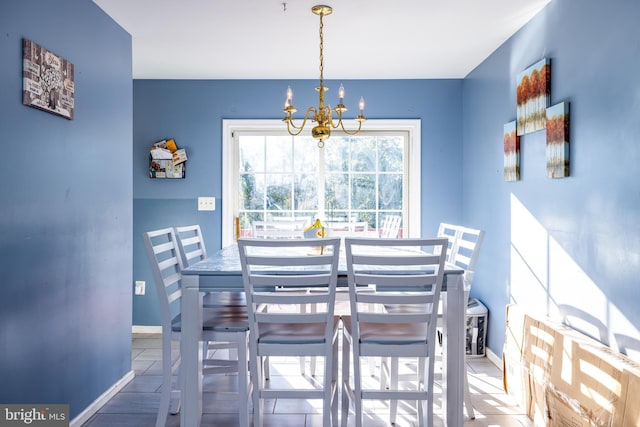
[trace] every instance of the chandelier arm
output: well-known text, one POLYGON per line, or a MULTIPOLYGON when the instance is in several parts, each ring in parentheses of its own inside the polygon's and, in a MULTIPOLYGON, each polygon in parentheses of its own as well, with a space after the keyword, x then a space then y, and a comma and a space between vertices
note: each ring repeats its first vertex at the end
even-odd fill
POLYGON ((361 130, 362 124, 366 119, 363 114, 364 105, 364 101, 361 97, 359 108, 359 114, 355 119, 358 125, 356 130, 346 130, 343 120, 343 113, 348 110, 343 103, 344 95, 344 89, 341 84, 339 91, 339 102, 334 109, 329 105, 325 105, 325 93, 328 89, 324 84, 324 26, 323 17, 332 14, 332 7, 324 5, 316 5, 311 9, 314 14, 319 16, 319 86, 315 88, 319 92, 318 107, 310 107, 306 112, 300 125, 294 124, 293 114, 296 110, 292 103, 293 94, 292 89, 288 87, 284 110, 285 114, 283 121, 287 123, 287 129, 289 133, 294 136, 299 135, 306 125, 309 119, 317 124, 311 130, 312 137, 318 140, 318 147, 322 148, 326 139, 330 137, 331 133, 331 129, 337 129, 341 128, 344 133, 348 135, 355 135, 361 130))
POLYGON ((331 109, 330 105, 328 108, 328 122, 333 129, 337 129, 342 126, 342 115, 341 111, 335 109, 331 109), (337 122, 334 121, 333 116, 334 112, 336 114, 337 118, 337 122))
POLYGON ((299 135, 304 128, 309 117, 315 117, 317 114, 315 107, 309 107, 302 120, 302 122, 298 127, 294 122, 292 116, 288 116, 285 120, 287 123, 288 130, 291 135, 295 136, 299 135), (293 129, 298 132, 292 132, 291 129, 293 129))
POLYGON ((358 120, 358 126, 356 130, 350 131, 345 128, 344 125, 343 121, 341 119, 340 124, 341 128, 344 133, 348 135, 355 135, 359 133, 361 129, 362 123, 363 122, 362 120, 358 120))

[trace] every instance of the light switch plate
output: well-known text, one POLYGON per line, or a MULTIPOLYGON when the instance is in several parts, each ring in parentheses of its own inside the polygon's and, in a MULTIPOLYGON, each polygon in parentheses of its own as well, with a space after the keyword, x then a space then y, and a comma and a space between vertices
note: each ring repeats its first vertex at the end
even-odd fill
POLYGON ((215 197, 198 197, 198 211, 215 211, 215 197))
POLYGON ((134 294, 137 295, 145 295, 145 285, 146 285, 145 281, 135 281, 135 285, 134 294))

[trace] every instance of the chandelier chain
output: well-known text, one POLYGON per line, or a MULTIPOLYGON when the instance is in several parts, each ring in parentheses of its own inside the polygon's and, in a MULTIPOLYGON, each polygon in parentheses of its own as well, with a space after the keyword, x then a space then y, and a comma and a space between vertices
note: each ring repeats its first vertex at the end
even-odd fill
POLYGON ((323 19, 324 13, 320 13, 319 37, 320 39, 320 53, 319 57, 320 61, 319 69, 320 73, 320 91, 324 90, 322 89, 324 85, 323 78, 323 19))
MULTIPOLYGON (((297 110, 292 103, 293 93, 291 87, 287 87, 287 95, 284 108, 285 116, 283 120, 287 125, 287 129, 290 135, 296 136, 301 133, 308 120, 317 124, 311 129, 311 133, 314 138, 318 140, 317 146, 320 148, 324 147, 324 140, 330 137, 331 129, 341 129, 346 135, 354 135, 361 131, 362 124, 366 119, 363 113, 364 105, 364 99, 361 97, 359 105, 359 112, 355 119, 358 127, 354 130, 350 130, 346 129, 343 121, 343 113, 348 110, 343 103, 344 97, 344 89, 341 84, 338 92, 339 96, 338 104, 334 108, 324 103, 325 93, 328 88, 324 86, 324 23, 323 19, 325 15, 330 15, 332 12, 332 7, 324 5, 317 5, 311 9, 314 14, 319 16, 320 23, 319 28, 319 66, 320 78, 319 85, 316 89, 319 93, 319 102, 317 108, 312 106, 307 109, 300 125, 294 124, 293 115, 297 110)), ((283 7, 286 7, 286 3, 283 3, 283 7)))

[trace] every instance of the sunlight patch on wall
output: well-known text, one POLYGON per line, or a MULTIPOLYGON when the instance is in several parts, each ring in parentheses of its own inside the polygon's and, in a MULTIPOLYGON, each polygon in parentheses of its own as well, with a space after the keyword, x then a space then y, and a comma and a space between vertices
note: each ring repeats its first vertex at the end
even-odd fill
POLYGON ((612 304, 600 288, 551 235, 515 195, 511 194, 511 216, 510 227, 511 231, 510 268, 510 302, 519 304, 532 314, 548 316, 555 320, 563 322, 640 362, 640 332, 616 306, 612 304))
POLYGON ((535 309, 537 313, 544 315, 548 314, 548 238, 546 230, 512 193, 511 198, 511 222, 510 226, 511 236, 511 285, 510 289, 511 301, 535 309))

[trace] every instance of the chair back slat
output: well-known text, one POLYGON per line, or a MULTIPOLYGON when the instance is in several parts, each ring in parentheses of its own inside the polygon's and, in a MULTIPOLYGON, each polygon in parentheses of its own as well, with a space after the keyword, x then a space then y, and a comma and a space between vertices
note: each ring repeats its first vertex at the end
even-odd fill
POLYGON ((285 323, 312 324, 323 324, 322 333, 328 341, 332 331, 337 279, 340 238, 277 240, 279 239, 257 239, 239 238, 238 245, 250 324, 250 340, 257 340, 265 330, 273 330, 272 325, 285 323), (317 313, 305 313, 302 307, 312 302, 317 308, 317 313), (324 291, 310 293, 305 290, 311 287, 324 291), (274 292, 264 292, 272 288, 274 292))
POLYGON ((383 313, 379 311, 375 312, 361 311, 359 314, 359 323, 371 323, 394 324, 417 324, 422 323, 424 327, 424 341, 427 342, 427 329, 432 316, 427 312, 421 313, 415 313, 411 312, 405 313, 383 313))
POLYGON ((159 299, 163 333, 170 334, 171 328, 172 318, 180 312, 181 293, 181 272, 183 268, 182 259, 180 255, 176 236, 172 227, 143 233, 143 238, 147 255, 153 275, 157 293, 159 299))
MULTIPOLYGON (((280 275, 278 279, 278 286, 287 287, 300 287, 302 286, 307 287, 322 286, 326 284, 330 278, 330 274, 310 274, 306 276, 298 275, 280 275)), ((253 284, 255 285, 268 286, 273 285, 274 280, 272 275, 267 275, 257 274, 253 276, 253 284)))
MULTIPOLYGON (((390 253, 386 255, 382 255, 373 253, 353 254, 353 262, 360 265, 370 265, 374 266, 379 264, 382 260, 385 266, 417 266, 437 263, 439 258, 439 254, 412 254, 408 252, 398 254, 390 253)), ((375 245, 372 250, 376 250, 375 245)))
POLYGON ((484 231, 467 227, 445 223, 441 223, 438 232, 438 237, 445 237, 449 239, 449 246, 447 262, 457 266, 465 270, 463 278, 467 298, 468 297, 477 263, 480 249, 484 236, 484 231))
POLYGON ((323 303, 327 301, 327 296, 328 292, 320 292, 315 290, 311 293, 307 288, 298 292, 288 290, 284 296, 281 291, 276 294, 272 292, 255 292, 253 295, 254 302, 261 304, 261 303, 272 304, 280 303, 285 300, 295 302, 293 303, 314 304, 323 303))
POLYGON ((382 302, 392 304, 410 304, 415 305, 416 309, 422 309, 421 305, 426 304, 433 303, 435 299, 433 293, 407 293, 403 292, 399 293, 395 293, 391 291, 387 291, 382 296, 377 293, 361 293, 358 297, 358 302, 366 304, 374 304, 382 302))
POLYGON ((355 273, 354 280, 357 286, 364 286, 371 285, 401 288, 407 286, 414 287, 422 285, 425 286, 434 284, 437 278, 431 274, 417 274, 411 275, 401 274, 386 274, 364 273, 355 273))
MULTIPOLYGON (((352 322, 351 326, 355 340, 361 339, 359 325, 363 323, 388 323, 409 325, 421 334, 420 342, 427 343, 435 333, 439 296, 443 281, 447 242, 447 238, 425 239, 369 239, 347 238, 345 241, 352 322), (375 284, 375 292, 357 292, 358 288, 368 284, 375 284), (402 305, 402 311, 385 310, 388 305, 402 305)), ((385 337, 376 336, 376 344, 383 342, 385 337)), ((390 343, 398 337, 389 337, 390 343)), ((411 335, 411 343, 415 339, 415 335, 411 335)))
POLYGON ((321 324, 326 322, 326 313, 279 313, 257 312, 255 316, 257 323, 295 324, 310 323, 321 324))
POLYGON ((287 266, 298 267, 303 266, 326 265, 331 261, 333 254, 317 254, 317 248, 311 247, 308 245, 304 245, 310 248, 308 252, 309 255, 313 255, 313 257, 309 256, 301 258, 295 255, 289 255, 285 253, 278 256, 277 254, 273 255, 247 255, 247 260, 249 264, 254 266, 253 269, 255 270, 259 269, 259 266, 270 267, 280 267, 287 266))
POLYGON ((182 258, 182 263, 185 268, 197 262, 207 258, 207 253, 200 226, 197 224, 187 226, 175 227, 174 232, 177 238, 179 251, 182 258))

